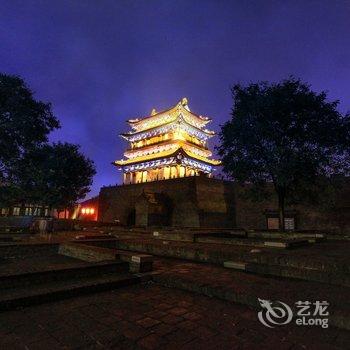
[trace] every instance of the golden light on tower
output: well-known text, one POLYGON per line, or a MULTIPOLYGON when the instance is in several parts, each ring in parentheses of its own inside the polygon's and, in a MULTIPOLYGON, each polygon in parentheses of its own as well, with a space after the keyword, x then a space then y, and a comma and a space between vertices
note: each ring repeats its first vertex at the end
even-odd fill
POLYGON ((120 135, 130 143, 129 148, 124 152, 125 159, 113 162, 124 171, 124 184, 146 182, 181 177, 193 176, 204 174, 211 176, 214 167, 220 164, 221 161, 210 159, 212 153, 207 146, 207 140, 216 134, 212 131, 210 131, 204 128, 212 119, 195 114, 191 112, 188 106, 188 100, 184 97, 176 106, 161 112, 157 112, 153 109, 150 116, 140 119, 131 119, 127 121, 133 130, 120 135))

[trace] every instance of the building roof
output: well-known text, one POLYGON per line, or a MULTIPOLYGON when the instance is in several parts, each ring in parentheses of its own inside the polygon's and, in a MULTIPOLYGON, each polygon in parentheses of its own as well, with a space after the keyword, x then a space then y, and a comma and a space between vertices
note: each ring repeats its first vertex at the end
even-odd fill
POLYGON ((176 123, 180 125, 182 123, 192 128, 197 131, 197 133, 205 134, 207 137, 211 137, 215 135, 215 132, 206 129, 202 129, 197 127, 192 124, 191 124, 180 114, 174 119, 167 122, 148 129, 139 131, 124 133, 123 133, 119 135, 128 140, 129 140, 130 137, 133 137, 154 131, 155 133, 162 128, 166 126, 175 125, 176 125, 176 123))
POLYGON ((189 123, 202 127, 212 120, 211 119, 191 112, 188 106, 188 102, 186 98, 181 99, 175 106, 169 109, 158 112, 153 109, 150 115, 146 117, 139 119, 131 119, 127 121, 134 129, 139 130, 147 130, 155 126, 163 125, 165 121, 169 121, 174 120, 182 113, 188 121, 189 123))
POLYGON ((202 162, 208 164, 216 166, 221 164, 221 161, 209 159, 205 157, 200 156, 189 151, 182 148, 184 147, 180 146, 179 147, 179 148, 175 150, 169 150, 152 154, 147 155, 130 159, 115 161, 114 160, 113 164, 118 166, 122 166, 144 162, 149 161, 156 159, 160 159, 165 158, 176 156, 180 152, 189 157, 202 162))
POLYGON ((190 142, 186 140, 170 139, 165 141, 161 141, 148 145, 139 148, 129 149, 125 152, 124 151, 124 156, 128 158, 131 158, 132 154, 137 153, 141 153, 151 149, 154 148, 156 149, 162 147, 162 146, 170 148, 177 145, 182 147, 185 148, 195 148, 204 154, 208 157, 209 157, 213 154, 212 153, 209 149, 191 142, 190 142))

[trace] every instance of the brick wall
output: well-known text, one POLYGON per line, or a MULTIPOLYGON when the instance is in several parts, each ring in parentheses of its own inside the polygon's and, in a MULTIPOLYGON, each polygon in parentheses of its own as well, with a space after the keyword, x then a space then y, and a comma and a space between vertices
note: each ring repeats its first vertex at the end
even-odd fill
POLYGON ((178 226, 198 227, 202 226, 211 227, 225 227, 232 226, 234 222, 234 201, 232 183, 204 177, 189 177, 161 181, 137 184, 119 186, 105 187, 101 189, 99 199, 99 220, 107 222, 111 222, 118 220, 123 224, 127 224, 131 215, 135 214, 139 222, 145 223, 145 211, 147 206, 139 202, 143 192, 163 193, 170 203, 171 208, 171 226, 178 226), (135 208, 138 209, 135 213, 135 208))
MULTIPOLYGON (((135 220, 145 226, 147 222, 147 203, 139 201, 143 191, 164 194, 172 208, 170 222, 172 226, 189 227, 240 227, 238 228, 266 230, 266 221, 265 210, 275 211, 278 207, 276 197, 273 193, 270 199, 262 202, 256 202, 246 199, 242 195, 245 190, 233 182, 203 177, 190 177, 138 184, 107 187, 101 189, 99 199, 99 220, 106 222, 112 222, 118 219, 121 224, 128 224, 128 219, 132 214, 139 218, 135 220)), ((316 206, 303 205, 287 207, 286 210, 293 210, 296 214, 296 230, 317 230, 341 233, 350 233, 350 181, 347 186, 339 192, 335 209, 325 211, 316 206)))
MULTIPOLYGON (((296 214, 296 230, 315 230, 346 234, 350 234, 350 181, 336 194, 335 207, 326 209, 316 205, 301 205, 287 206, 285 210, 294 211, 296 214)), ((273 191, 270 199, 260 202, 256 202, 246 199, 242 195, 245 190, 235 184, 236 199, 235 197, 236 223, 237 227, 242 227, 248 229, 266 229, 266 217, 264 212, 267 210, 277 210, 278 206, 277 198, 273 191)))

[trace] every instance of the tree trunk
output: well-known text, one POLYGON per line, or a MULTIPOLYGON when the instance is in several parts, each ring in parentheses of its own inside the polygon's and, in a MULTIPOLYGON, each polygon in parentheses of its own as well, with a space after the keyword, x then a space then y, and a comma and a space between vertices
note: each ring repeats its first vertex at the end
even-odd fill
POLYGON ((281 232, 285 232, 285 192, 283 189, 279 189, 278 192, 278 202, 279 220, 279 228, 281 232))
POLYGON ((19 214, 20 216, 24 216, 25 214, 25 202, 22 202, 20 206, 20 213, 19 214))

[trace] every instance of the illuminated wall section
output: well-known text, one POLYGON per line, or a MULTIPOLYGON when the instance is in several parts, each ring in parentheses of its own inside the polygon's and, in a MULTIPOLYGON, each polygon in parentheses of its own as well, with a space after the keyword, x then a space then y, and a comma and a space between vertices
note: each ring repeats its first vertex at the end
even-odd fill
POLYGON ((215 133, 206 129, 206 125, 212 120, 194 113, 189 110, 187 98, 184 98, 173 107, 167 110, 158 113, 153 109, 150 116, 140 119, 127 120, 132 130, 126 133, 120 135, 129 142, 129 146, 124 155, 124 159, 116 161, 113 164, 123 171, 123 180, 124 184, 130 184, 169 179, 181 177, 196 176, 202 174, 209 176, 212 174, 214 167, 220 164, 220 161, 211 159, 212 153, 207 146, 207 142, 209 138, 213 137, 215 133))

